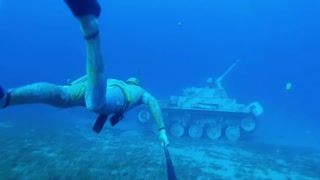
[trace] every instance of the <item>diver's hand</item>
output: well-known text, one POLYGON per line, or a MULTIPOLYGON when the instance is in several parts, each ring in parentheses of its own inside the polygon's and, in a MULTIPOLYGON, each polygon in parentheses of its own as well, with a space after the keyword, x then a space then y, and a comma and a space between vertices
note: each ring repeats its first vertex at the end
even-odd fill
POLYGON ((159 132, 159 137, 161 141, 162 139, 162 144, 164 147, 169 145, 169 143, 168 138, 166 134, 166 130, 165 129, 161 129, 159 132))

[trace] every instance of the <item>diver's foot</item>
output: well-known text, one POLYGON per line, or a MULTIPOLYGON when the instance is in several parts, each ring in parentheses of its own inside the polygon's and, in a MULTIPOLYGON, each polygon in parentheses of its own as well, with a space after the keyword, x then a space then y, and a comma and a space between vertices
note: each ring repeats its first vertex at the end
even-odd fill
POLYGON ((3 99, 5 95, 4 91, 2 87, 0 87, 0 100, 2 100, 3 99))
POLYGON ((8 106, 10 98, 9 97, 10 95, 6 92, 4 90, 1 86, 0 89, 0 108, 4 108, 4 107, 8 106))
POLYGON ((99 34, 98 19, 101 13, 101 7, 98 1, 96 0, 65 0, 65 1, 69 8, 72 12, 75 17, 77 17, 80 22, 81 28, 85 39, 89 40, 92 39, 96 38, 99 34))
POLYGON ((0 89, 0 108, 4 106, 5 102, 5 97, 6 93, 5 93, 3 88, 1 86, 0 89))
POLYGON ((91 15, 87 16, 84 16, 77 19, 79 20, 82 32, 85 39, 88 40, 96 38, 99 34, 99 30, 98 19, 95 17, 91 15))
POLYGON ((96 17, 97 18, 99 18, 101 11, 101 7, 98 1, 96 0, 65 0, 66 3, 72 12, 74 16, 78 17, 79 18, 85 16, 92 15, 96 17))

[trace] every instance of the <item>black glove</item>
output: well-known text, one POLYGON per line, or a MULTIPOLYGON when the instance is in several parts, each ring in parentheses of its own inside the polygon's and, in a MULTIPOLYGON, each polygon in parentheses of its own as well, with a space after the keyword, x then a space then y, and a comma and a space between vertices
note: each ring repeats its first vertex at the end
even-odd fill
POLYGON ((101 11, 101 7, 98 1, 96 0, 64 0, 72 12, 74 16, 79 17, 87 15, 93 15, 98 18, 99 18, 101 11))

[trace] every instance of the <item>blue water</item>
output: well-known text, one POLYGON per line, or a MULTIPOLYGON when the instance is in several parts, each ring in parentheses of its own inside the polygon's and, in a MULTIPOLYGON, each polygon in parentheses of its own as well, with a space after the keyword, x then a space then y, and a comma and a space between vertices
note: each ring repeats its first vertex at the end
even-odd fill
MULTIPOLYGON (((316 140, 320 138, 318 104, 320 97, 318 93, 320 86, 319 74, 320 62, 320 0, 285 0, 281 1, 271 0, 256 1, 252 0, 235 1, 229 0, 220 1, 198 0, 151 0, 123 0, 121 1, 101 1, 102 11, 100 22, 102 43, 108 76, 124 80, 140 72, 144 87, 159 99, 167 98, 171 95, 179 95, 184 87, 195 86, 203 86, 207 77, 218 77, 233 63, 238 59, 242 60, 226 77, 222 82, 231 97, 237 98, 239 102, 248 103, 258 100, 266 110, 260 120, 260 125, 254 140, 274 144, 285 144, 318 148, 320 143, 316 140), (289 81, 293 88, 289 91, 284 87, 289 81)), ((5 88, 12 88, 35 82, 45 81, 60 84, 65 84, 68 78, 75 79, 85 74, 85 53, 84 44, 78 24, 69 11, 63 1, 34 1, 0 0, 0 84, 5 88)), ((7 115, 11 113, 27 112, 36 119, 37 115, 32 113, 44 108, 46 113, 52 113, 58 110, 36 105, 15 107, 10 110, 1 112, 7 115)))

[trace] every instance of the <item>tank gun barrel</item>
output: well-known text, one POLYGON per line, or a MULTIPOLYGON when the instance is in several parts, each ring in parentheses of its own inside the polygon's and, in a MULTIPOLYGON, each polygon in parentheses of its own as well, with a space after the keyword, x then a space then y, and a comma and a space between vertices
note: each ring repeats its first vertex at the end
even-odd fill
POLYGON ((221 82, 224 77, 235 67, 240 60, 239 58, 238 60, 229 67, 216 81, 216 83, 218 87, 218 88, 222 88, 221 82))

